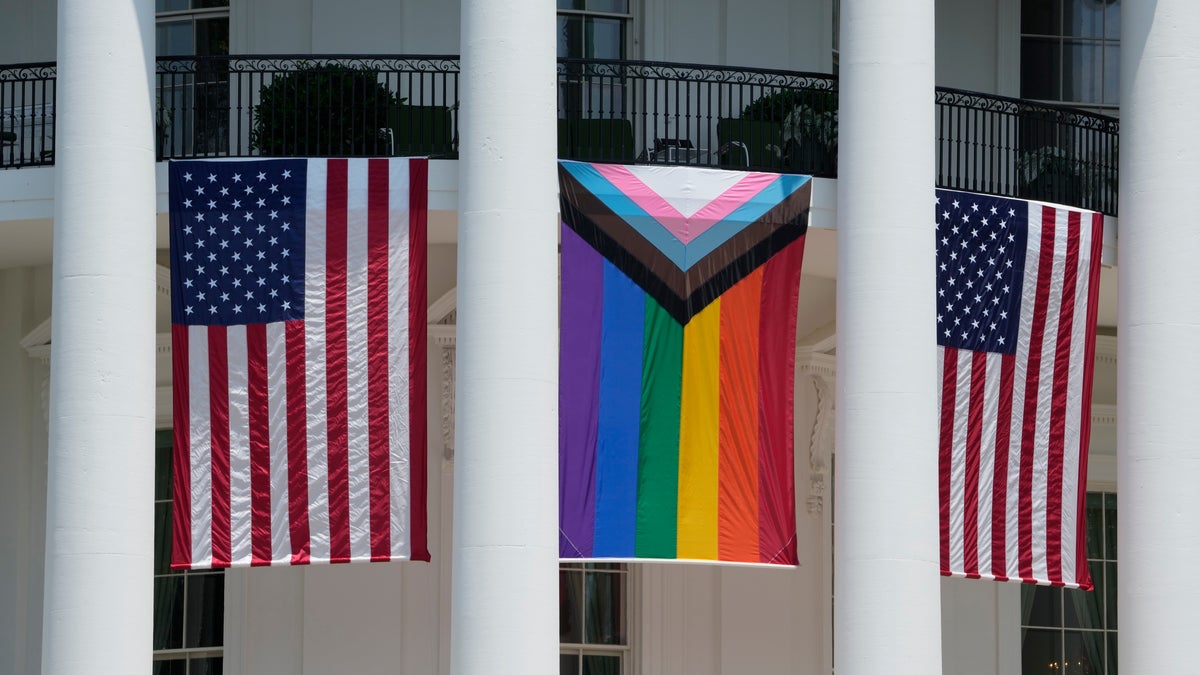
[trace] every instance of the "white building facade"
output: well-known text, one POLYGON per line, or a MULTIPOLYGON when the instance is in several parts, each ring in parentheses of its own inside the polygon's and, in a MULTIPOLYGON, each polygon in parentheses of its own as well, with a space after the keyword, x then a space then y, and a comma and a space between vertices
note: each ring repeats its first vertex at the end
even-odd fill
MULTIPOLYGON (((538 672, 554 669, 545 651, 556 649, 561 674, 910 673, 996 674, 1186 672, 1194 593, 1177 580, 1200 542, 1195 433, 1199 365, 1188 355, 1200 334, 1189 270, 1200 239, 1190 233, 1183 200, 1200 177, 1196 135, 1187 120, 1200 101, 1200 10, 1186 0, 546 0, 506 8, 511 22, 482 0, 131 0, 100 14, 84 0, 0 0, 0 673, 74 672, 89 656, 134 652, 153 673, 317 674, 538 672), (488 463, 466 468, 463 460, 522 445, 528 422, 480 430, 471 411, 494 411, 512 393, 485 383, 505 377, 499 355, 530 351, 518 367, 548 387, 557 381, 534 356, 557 343, 554 293, 486 324, 476 317, 496 310, 487 288, 536 289, 546 279, 481 268, 491 212, 541 276, 556 267, 551 100, 556 95, 559 156, 579 150, 563 140, 570 120, 630 118, 632 139, 603 141, 612 161, 760 164, 745 140, 721 131, 782 77, 816 92, 838 89, 841 105, 835 166, 817 165, 797 322, 796 507, 800 566, 792 570, 635 563, 627 566, 563 565, 557 577, 536 549, 544 540, 508 543, 531 547, 527 559, 467 557, 454 527, 479 528, 486 509, 508 507, 455 492, 464 482, 485 480, 488 463), (162 479, 172 425, 166 158, 268 155, 250 127, 257 91, 296 59, 343 57, 387 73, 382 81, 450 126, 429 121, 436 138, 407 142, 431 157, 429 174, 429 562, 171 574, 168 560, 170 484, 162 479), (936 419, 898 442, 915 460, 883 465, 873 453, 897 441, 888 425, 936 407, 918 325, 912 334, 860 340, 891 308, 918 323, 932 317, 932 277, 895 281, 856 261, 921 249, 933 186, 1021 191, 1022 153, 1086 138, 1087 159, 1103 166, 1082 189, 1053 193, 1106 213, 1087 491, 1091 558, 1098 591, 1083 597, 1072 592, 937 577, 936 419), (115 432, 101 423, 126 416, 89 365, 104 352, 130 374, 129 404, 145 418, 115 432), (117 280, 84 288, 119 303, 129 336, 71 305, 70 278, 117 280), (109 453, 137 434, 137 449, 118 458, 136 471, 98 476, 83 468, 71 475, 73 447, 109 453), (138 43, 147 72, 105 72, 91 49, 138 43), (115 511, 76 512, 72 492, 138 483, 107 502, 115 511), (72 536, 125 512, 146 526, 90 541, 72 536), (506 622, 538 633, 520 646, 497 642, 488 627, 506 622), (913 545, 904 551, 876 552, 878 535, 892 531, 913 545), (910 229, 871 221, 873 206, 886 203, 910 229), (514 165, 489 164, 483 138, 512 154, 514 165), (1120 113, 1124 151, 1117 160, 1114 122, 1090 115, 1120 113), (847 405, 857 395, 894 391, 871 407, 847 405), (976 161, 980 148, 1005 146, 1010 158, 976 161), (835 471, 882 482, 888 489, 869 491, 835 471), (105 587, 108 593, 72 603, 72 590, 105 587), (1002 109, 1051 126, 986 117, 1002 109), (131 554, 133 567, 97 563, 110 554, 131 554), (548 53, 554 38, 559 61, 556 88, 546 83, 555 58, 548 53), (522 26, 539 26, 545 37, 521 44, 522 26), (108 263, 69 268, 90 250, 108 263), (544 228, 520 229, 528 204, 544 228), (70 63, 94 84, 71 82, 63 75, 70 63), (1114 130, 1112 148, 1095 140, 1098 128, 1114 130), (128 120, 129 136, 110 133, 113 120, 128 120), (611 59, 642 63, 613 75, 611 59), (558 621, 557 649, 541 629, 558 621), (1048 102, 1086 111, 1045 113, 1048 102), (114 166, 97 184, 80 177, 114 166), (90 101, 97 114, 64 107, 90 101)), ((388 132, 363 154, 407 154, 395 120, 377 125, 388 132)), ((542 439, 520 461, 533 476, 557 446, 542 439)))

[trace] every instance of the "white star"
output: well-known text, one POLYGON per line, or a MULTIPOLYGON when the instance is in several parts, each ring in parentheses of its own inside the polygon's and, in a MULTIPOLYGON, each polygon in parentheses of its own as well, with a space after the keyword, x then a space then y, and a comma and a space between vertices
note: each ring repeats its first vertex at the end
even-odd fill
POLYGON ((937 323, 942 323, 943 321, 943 316, 942 314, 938 314, 937 317, 937 323))
POLYGON ((189 251, 184 253, 184 260, 187 261, 191 261, 193 257, 193 254, 189 251))
POLYGON ((235 225, 232 229, 232 233, 235 235, 239 235, 241 230, 240 226, 239 225, 235 225))
POLYGON ((278 293, 277 289, 272 289, 269 291, 269 295, 272 299, 273 298, 277 297, 278 293))
POLYGON ((1005 339, 1003 336, 999 336, 997 339, 998 344, 1003 345, 1005 341, 1005 339))
POLYGON ((1007 312, 1005 311, 1000 311, 1000 316, 1002 320, 1006 320, 1007 318, 1007 312))
POLYGON ((190 225, 185 225, 183 229, 185 235, 191 235, 192 233, 192 229, 190 225))
POLYGON ((1000 302, 1000 300, 998 296, 997 297, 993 297, 993 305, 998 305, 1000 302))
POLYGON ((219 244, 220 248, 224 249, 228 248, 228 240, 221 240, 219 244))
POLYGON ((195 215, 195 220, 198 221, 204 221, 205 219, 204 214, 201 212, 197 212, 195 215))
POLYGON ((274 210, 271 210, 269 214, 270 219, 274 220, 278 218, 278 212, 274 210))
POLYGON ((949 219, 950 217, 950 212, 948 211, 944 211, 942 215, 943 220, 944 219, 949 219))
POLYGON ((289 283, 289 276, 285 274, 285 275, 282 276, 281 281, 285 285, 289 283))
POLYGON ((245 241, 245 247, 249 247, 253 245, 253 240, 250 238, 246 238, 245 241))
POLYGON ((224 276, 228 274, 228 268, 227 266, 223 266, 219 268, 219 272, 220 272, 222 276, 224 276))
POLYGON ((220 195, 223 196, 228 196, 229 191, 227 187, 221 187, 220 190, 220 195))
POLYGON ((204 194, 204 190, 203 186, 198 186, 195 190, 196 194, 198 195, 202 195, 204 194))
POLYGON ((223 293, 219 296, 223 302, 227 302, 229 299, 229 294, 227 293, 223 293))
POLYGON ((184 280, 184 284, 185 288, 192 288, 193 284, 193 280, 191 278, 187 278, 184 280))
POLYGON ((282 197, 282 204, 286 206, 286 205, 290 205, 290 196, 286 195, 282 197))
POLYGON ((962 217, 962 221, 965 222, 969 222, 969 217, 968 215, 964 213, 962 217))
POLYGON ((241 286, 241 282, 240 278, 235 277, 232 284, 234 288, 238 288, 241 286))
POLYGON ((263 172, 258 172, 257 177, 260 182, 266 179, 266 174, 263 172))
POLYGON ((1009 217, 1015 217, 1015 210, 1014 210, 1010 208, 1008 212, 1009 217))
POLYGON ((257 233, 262 234, 265 232, 265 226, 261 224, 259 224, 256 229, 257 233))
POLYGON ((211 263, 212 262, 216 260, 217 254, 214 252, 210 252, 208 255, 208 259, 211 263))
POLYGON ((939 267, 941 272, 942 270, 943 272, 947 270, 947 264, 943 262, 944 263, 941 263, 939 267))
POLYGON ((288 231, 290 227, 290 223, 286 222, 284 222, 281 227, 282 231, 286 232, 287 231, 288 231))
POLYGON ((189 306, 185 307, 185 313, 190 316, 193 312, 193 310, 192 306, 189 306))
POLYGON ((978 330, 979 326, 979 322, 978 320, 974 320, 973 322, 972 320, 972 327, 978 330))
POLYGON ((247 290, 245 294, 246 299, 249 300, 253 299, 253 295, 252 291, 248 290, 247 290))
POLYGON ((254 191, 252 186, 248 185, 244 187, 244 193, 248 195, 253 194, 254 191))
POLYGON ((257 206, 261 208, 265 206, 265 199, 260 197, 256 202, 257 206))
POLYGON ((197 248, 204 248, 205 246, 205 241, 203 240, 197 240, 196 245, 197 243, 197 248))
POLYGON ((210 210, 215 209, 217 205, 217 201, 209 199, 208 206, 210 210))
POLYGON ((982 300, 982 296, 978 294, 977 293, 974 297, 974 298, 975 303, 979 304, 982 300))
POLYGON ((196 271, 197 269, 196 274, 201 276, 204 275, 205 267, 201 265, 202 266, 197 266, 196 271))
POLYGON ((241 204, 240 200, 236 199, 234 199, 232 203, 233 209, 236 210, 240 208, 241 204))
POLYGON ((997 208, 994 206, 993 205, 990 209, 990 213, 993 215, 997 215, 997 208))
POLYGON ((273 272, 277 271, 278 265, 275 263, 271 263, 269 266, 269 272, 273 272))
POLYGON ((277 193, 278 191, 278 187, 276 184, 272 184, 269 189, 271 193, 277 193))
POLYGON ((189 199, 185 198, 183 203, 185 208, 191 208, 192 206, 192 201, 189 199))
POLYGON ((244 218, 246 221, 250 221, 253 217, 252 213, 248 211, 244 214, 244 218))
POLYGON ((972 206, 971 207, 973 212, 978 212, 979 209, 978 204, 972 204, 972 206))
POLYGON ((242 306, 239 303, 238 305, 234 305, 233 310, 234 314, 240 314, 242 306))
POLYGON ((184 177, 185 182, 191 182, 192 178, 192 174, 189 172, 183 174, 183 179, 184 177))
POLYGON ((284 170, 282 173, 282 178, 287 179, 291 177, 291 171, 289 170, 284 170))
POLYGON ((953 208, 958 209, 960 205, 960 204, 958 200, 954 200, 952 203, 953 208))
POLYGON ((258 260, 263 260, 265 257, 265 252, 261 250, 257 251, 256 256, 258 260))
POLYGON ((282 256, 284 257, 288 257, 289 255, 289 249, 286 249, 286 248, 282 250, 282 256))
POLYGON ((282 307, 286 312, 286 310, 290 310, 290 301, 286 300, 285 299, 282 303, 282 307))
POLYGON ((204 301, 205 299, 205 293, 200 291, 197 295, 197 300, 200 301, 204 301))
POLYGON ((258 311, 261 313, 265 313, 266 309, 265 305, 260 303, 258 306, 258 311))
POLYGON ((208 177, 208 181, 211 183, 216 182, 216 175, 211 173, 208 177))
POLYGON ((946 338, 949 338, 951 334, 951 332, 948 328, 945 332, 944 330, 944 334, 946 338))
POLYGON ((215 278, 209 280, 209 284, 208 284, 210 288, 214 288, 217 286, 217 282, 215 278))
POLYGON ((1010 291, 1010 287, 1007 285, 1002 288, 1003 293, 1008 294, 1010 291))
POLYGON ((215 235, 216 231, 215 227, 210 225, 208 229, 208 234, 211 236, 215 235))
POLYGON ((228 220, 228 214, 224 213, 221 213, 219 217, 220 222, 224 223, 229 221, 228 220))
POLYGON ((258 277, 257 282, 258 286, 261 287, 266 284, 265 283, 265 279, 262 277, 258 277))
POLYGON ((233 182, 237 183, 241 181, 241 174, 239 174, 235 173, 232 177, 233 182))
POLYGON ((240 252, 234 251, 232 254, 232 259, 235 261, 239 261, 241 256, 240 252))

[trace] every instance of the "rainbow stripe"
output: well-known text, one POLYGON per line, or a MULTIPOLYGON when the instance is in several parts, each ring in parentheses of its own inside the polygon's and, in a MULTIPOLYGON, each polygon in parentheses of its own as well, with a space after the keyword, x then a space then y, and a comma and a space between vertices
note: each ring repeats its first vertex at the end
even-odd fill
POLYGON ((560 556, 567 559, 664 559, 796 565, 793 447, 793 397, 796 313, 804 235, 783 238, 777 250, 759 250, 754 265, 746 265, 721 293, 682 321, 594 244, 596 232, 578 219, 563 225, 560 378, 560 556))

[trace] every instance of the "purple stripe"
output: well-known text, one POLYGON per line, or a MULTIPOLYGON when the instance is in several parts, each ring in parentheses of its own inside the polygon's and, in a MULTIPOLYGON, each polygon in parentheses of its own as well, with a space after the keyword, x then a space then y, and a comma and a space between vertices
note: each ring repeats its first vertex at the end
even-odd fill
POLYGON ((560 558, 590 557, 593 553, 600 368, 601 326, 603 315, 603 257, 564 224, 562 228, 560 333, 559 452, 559 487, 560 558))

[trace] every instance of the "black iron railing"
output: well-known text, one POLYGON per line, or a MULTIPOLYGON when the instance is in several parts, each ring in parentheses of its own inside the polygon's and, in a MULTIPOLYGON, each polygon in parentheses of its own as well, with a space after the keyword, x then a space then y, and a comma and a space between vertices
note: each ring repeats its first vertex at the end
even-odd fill
POLYGON ((52 62, 0 67, 0 168, 46 165, 53 163, 54 140, 54 118, 56 87, 56 65, 52 62))
MULTIPOLYGON (((427 155, 444 158, 457 157, 458 56, 236 56, 160 58, 157 64, 155 105, 158 153, 161 159, 231 156, 427 155)), ((680 164, 799 173, 837 177, 837 78, 826 74, 637 61, 560 59, 558 63, 558 149, 561 158, 611 162, 680 164)), ((1116 215, 1118 120, 1096 113, 940 87, 937 91, 937 186, 1060 202, 1116 215)), ((53 163, 55 66, 48 63, 0 68, 0 169, 53 163)))

